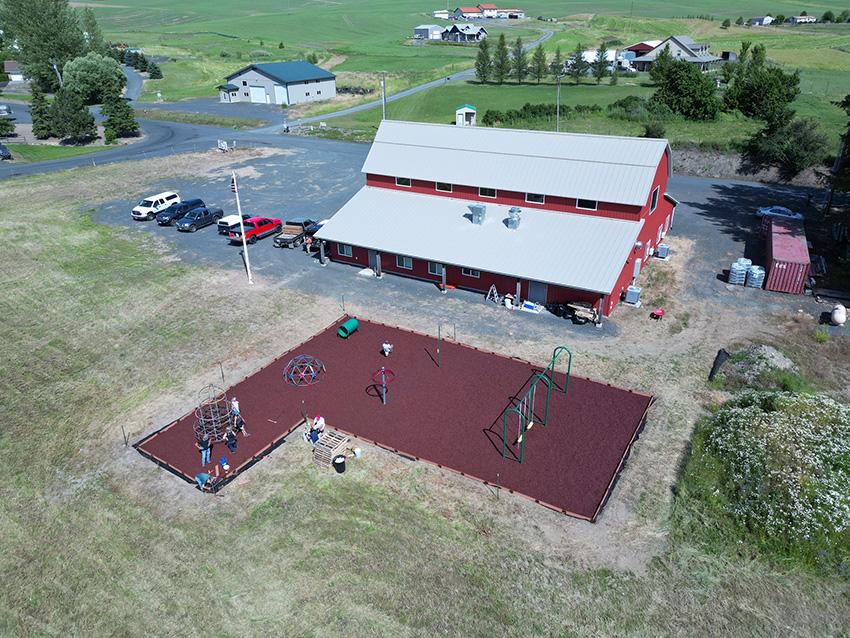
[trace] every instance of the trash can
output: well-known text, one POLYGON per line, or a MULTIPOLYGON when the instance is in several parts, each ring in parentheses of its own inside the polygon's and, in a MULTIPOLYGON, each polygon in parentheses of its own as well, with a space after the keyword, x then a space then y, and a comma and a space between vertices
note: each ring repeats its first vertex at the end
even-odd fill
POLYGON ((337 473, 344 473, 346 469, 346 457, 343 455, 339 455, 333 458, 333 466, 337 473))
POLYGON ((342 338, 347 338, 359 328, 359 321, 355 318, 351 318, 344 322, 338 329, 338 335, 342 338))

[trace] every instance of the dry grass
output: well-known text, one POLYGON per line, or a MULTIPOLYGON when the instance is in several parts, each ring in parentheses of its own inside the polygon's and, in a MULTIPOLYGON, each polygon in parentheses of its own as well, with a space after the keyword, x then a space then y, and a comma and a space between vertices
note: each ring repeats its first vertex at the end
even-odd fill
MULTIPOLYGON (((0 254, 4 275, 0 300, 0 402, 4 416, 0 447, 7 476, 0 489, 0 628, 4 635, 279 635, 426 636, 835 634, 846 629, 850 611, 844 585, 760 561, 713 554, 696 541, 671 545, 665 527, 678 460, 707 395, 703 377, 719 334, 746 335, 734 316, 719 322, 692 305, 690 321, 672 338, 667 327, 627 318, 618 337, 585 346, 575 360, 578 373, 653 392, 658 398, 648 425, 599 524, 578 522, 440 470, 409 462, 367 446, 365 458, 341 477, 317 472, 297 442, 284 445, 216 498, 202 496, 122 445, 121 425, 134 437, 193 406, 196 388, 216 378, 220 359, 231 382, 322 327, 340 312, 336 300, 301 295, 265 281, 248 290, 237 277, 180 264, 154 241, 127 240, 117 230, 96 225, 79 206, 100 192, 110 199, 133 194, 116 188, 128 174, 124 164, 0 184, 0 201, 19 201, 16 211, 0 210, 0 235, 11 249, 0 254), (266 335, 263 350, 253 347, 259 332, 266 335), (50 232, 31 234, 30 227, 50 227, 50 232), (13 216, 29 219, 27 227, 12 222, 13 216)), ((203 165, 210 174, 247 155, 243 150, 232 155, 205 154, 135 162, 133 171, 135 192, 164 173, 189 175, 203 165)), ((536 360, 546 360, 550 342, 528 339, 499 344, 492 336, 462 333, 463 341, 536 360)), ((391 300, 350 311, 432 333, 431 319, 400 314, 391 300)), ((493 323, 510 319, 497 309, 461 308, 462 300, 446 300, 458 312, 492 313, 493 323)), ((678 286, 684 256, 663 284, 678 286)))

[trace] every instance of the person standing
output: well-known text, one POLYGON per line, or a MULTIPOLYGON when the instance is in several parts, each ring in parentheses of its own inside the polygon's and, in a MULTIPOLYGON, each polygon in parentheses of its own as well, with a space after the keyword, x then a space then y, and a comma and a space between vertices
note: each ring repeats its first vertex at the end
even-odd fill
POLYGON ((227 431, 225 437, 226 444, 231 454, 235 453, 237 449, 237 439, 235 429, 231 427, 227 431))
POLYGON ((239 401, 236 397, 232 397, 231 402, 231 410, 233 417, 235 430, 241 433, 246 437, 250 436, 245 427, 245 422, 241 414, 239 401))
POLYGON ((203 467, 209 464, 211 460, 212 443, 208 434, 205 433, 200 440, 196 441, 196 446, 201 453, 201 465, 203 467))

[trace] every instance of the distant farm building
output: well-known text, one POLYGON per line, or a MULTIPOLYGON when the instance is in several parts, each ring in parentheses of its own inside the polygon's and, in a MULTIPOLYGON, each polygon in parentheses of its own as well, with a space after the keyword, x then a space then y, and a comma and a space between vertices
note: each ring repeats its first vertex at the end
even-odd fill
POLYGON ((219 86, 220 102, 245 102, 266 104, 287 105, 331 99, 336 95, 335 75, 308 62, 302 60, 298 61, 252 64, 226 77, 227 83, 219 86))
POLYGON ((680 35, 668 37, 650 51, 631 60, 632 66, 639 71, 648 71, 652 66, 657 58, 665 48, 669 47, 670 54, 676 60, 682 60, 689 63, 699 65, 700 70, 706 71, 717 66, 722 62, 722 58, 709 53, 710 44, 704 43, 698 43, 687 36, 680 35))
MULTIPOLYGON (((515 8, 500 8, 494 4, 480 4, 474 7, 459 7, 450 13, 449 17, 456 20, 467 19, 482 19, 486 18, 515 19, 520 19, 525 18, 525 11, 515 8)), ((434 17, 438 17, 435 12, 434 17)))
POLYGON ((623 51, 633 53, 635 57, 645 54, 652 50, 661 44, 662 40, 651 40, 647 41, 642 41, 625 48, 623 51))
POLYGON ((758 16, 751 18, 750 22, 751 26, 767 26, 773 23, 773 17, 768 15, 769 16, 758 16))
POLYGON ((786 22, 792 24, 807 24, 816 23, 817 21, 816 17, 807 15, 805 16, 792 16, 786 19, 786 22))
POLYGON ((448 20, 450 16, 450 12, 447 10, 437 10, 432 12, 432 17, 436 19, 448 20))
POLYGON ((319 257, 373 270, 377 274, 392 273, 433 283, 444 290, 453 287, 485 293, 494 285, 498 293, 541 304, 575 302, 590 304, 602 316, 608 316, 621 300, 640 292, 630 287, 671 227, 677 201, 665 191, 671 169, 671 152, 667 140, 415 123, 383 120, 363 167, 367 184, 343 206, 315 236, 322 241, 319 257))
POLYGON ((438 25, 430 24, 428 25, 420 25, 414 28, 414 39, 435 40, 441 40, 445 28, 438 25))
POLYGON ((454 24, 442 33, 442 39, 446 41, 457 42, 476 42, 484 39, 489 35, 485 28, 479 25, 467 24, 454 24))
POLYGON ((480 19, 484 17, 482 10, 477 7, 457 7, 451 17, 456 20, 461 19, 480 19))
POLYGON ((19 62, 12 60, 4 60, 4 72, 9 78, 9 82, 22 82, 24 79, 22 68, 19 62))

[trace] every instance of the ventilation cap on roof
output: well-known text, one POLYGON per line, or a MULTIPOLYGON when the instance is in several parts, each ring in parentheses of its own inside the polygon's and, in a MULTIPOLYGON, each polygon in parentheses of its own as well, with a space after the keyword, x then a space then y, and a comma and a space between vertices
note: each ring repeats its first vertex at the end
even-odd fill
POLYGON ((521 218, 521 209, 518 207, 511 207, 508 212, 507 226, 512 229, 516 229, 519 227, 521 218))

